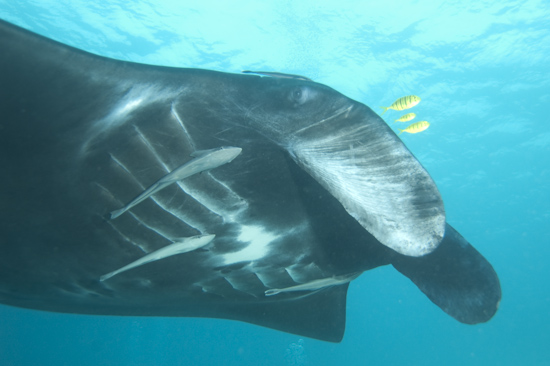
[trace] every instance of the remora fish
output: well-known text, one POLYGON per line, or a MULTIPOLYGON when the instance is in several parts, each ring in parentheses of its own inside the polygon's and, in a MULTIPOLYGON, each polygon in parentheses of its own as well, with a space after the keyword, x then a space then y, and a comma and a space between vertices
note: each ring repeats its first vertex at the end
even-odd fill
POLYGON ((287 292, 278 296, 265 296, 265 290, 286 288, 344 273, 363 272, 389 263, 414 282, 429 299, 459 321, 470 324, 487 321, 496 313, 501 294, 498 278, 490 264, 446 222, 443 201, 433 181, 388 125, 366 105, 355 101, 322 84, 305 80, 143 65, 96 56, 53 41, 0 21, 0 122, 0 161, 5 179, 0 180, 1 203, 10 210, 0 210, 0 302, 9 305, 58 312, 111 315, 205 317, 233 319, 327 341, 339 342, 344 335, 348 283, 308 292, 287 292), (167 187, 115 220, 105 220, 103 215, 138 196, 153 182, 181 165, 181 156, 217 146, 238 146, 243 152, 230 164, 193 175, 167 187), (100 276, 166 246, 173 238, 198 236, 205 233, 216 234, 207 251, 194 250, 162 262, 162 266, 145 265, 101 282, 100 276))
POLYGON ((171 256, 188 252, 204 247, 214 239, 215 235, 200 235, 188 238, 180 238, 174 241, 174 243, 150 253, 139 259, 129 264, 124 266, 117 270, 111 272, 100 277, 100 281, 104 281, 120 273, 139 266, 171 256))
POLYGON ((141 202, 171 184, 193 175, 219 166, 230 162, 241 153, 242 149, 234 147, 222 147, 220 148, 201 151, 197 151, 191 154, 194 159, 180 166, 160 179, 135 198, 122 208, 111 212, 109 218, 114 219, 141 202))
POLYGON ((307 291, 312 291, 322 289, 327 287, 339 285, 346 284, 358 277, 362 273, 356 273, 351 275, 342 275, 330 277, 328 278, 318 279, 302 284, 280 289, 270 289, 265 291, 265 296, 272 296, 277 294, 286 292, 307 291))

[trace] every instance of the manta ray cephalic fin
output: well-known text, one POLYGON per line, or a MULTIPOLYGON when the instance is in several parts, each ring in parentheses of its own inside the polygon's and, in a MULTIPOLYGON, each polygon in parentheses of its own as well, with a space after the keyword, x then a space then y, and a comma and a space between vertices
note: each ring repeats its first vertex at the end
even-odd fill
POLYGON ((434 182, 428 173, 381 118, 369 109, 360 107, 352 110, 343 109, 330 118, 325 119, 294 132, 288 144, 288 149, 293 160, 335 197, 355 220, 384 245, 402 254, 417 257, 431 252, 439 245, 445 233, 445 211, 441 196, 434 182), (354 118, 358 114, 363 118, 354 118))

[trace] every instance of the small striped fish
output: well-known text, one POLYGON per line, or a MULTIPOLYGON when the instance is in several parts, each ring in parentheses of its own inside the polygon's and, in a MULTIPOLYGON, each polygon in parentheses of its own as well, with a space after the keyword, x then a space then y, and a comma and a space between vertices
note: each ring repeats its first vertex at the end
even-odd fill
POLYGON ((384 109, 384 110, 381 115, 382 115, 389 109, 391 109, 399 111, 411 108, 415 106, 421 101, 420 97, 414 95, 410 95, 408 96, 402 97, 396 100, 391 106, 387 107, 380 107, 384 109))
POLYGON ((401 132, 397 135, 399 135, 404 132, 410 133, 412 134, 421 132, 427 129, 430 125, 427 121, 421 121, 412 124, 407 127, 408 128, 402 129, 397 129, 401 132))
POLYGON ((395 122, 406 122, 411 120, 415 118, 416 116, 416 114, 414 113, 408 113, 395 120, 395 122))

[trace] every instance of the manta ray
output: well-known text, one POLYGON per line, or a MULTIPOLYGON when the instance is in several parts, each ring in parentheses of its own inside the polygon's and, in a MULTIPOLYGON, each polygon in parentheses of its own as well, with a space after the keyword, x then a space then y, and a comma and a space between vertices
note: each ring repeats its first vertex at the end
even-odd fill
POLYGON ((338 342, 343 339, 346 316, 346 297, 349 283, 366 271, 389 264, 406 276, 436 305, 463 324, 487 322, 496 312, 502 295, 498 278, 490 263, 447 222, 442 198, 432 178, 384 121, 372 109, 306 77, 272 72, 227 73, 200 69, 153 66, 99 57, 0 21, 0 142, 1 178, 0 302, 7 305, 54 312, 125 316, 204 317, 237 320, 325 341, 338 342))

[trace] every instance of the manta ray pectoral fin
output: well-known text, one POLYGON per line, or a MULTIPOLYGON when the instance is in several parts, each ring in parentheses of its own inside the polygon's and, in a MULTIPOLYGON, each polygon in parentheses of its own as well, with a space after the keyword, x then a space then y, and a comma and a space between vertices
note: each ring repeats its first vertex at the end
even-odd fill
POLYGON ((123 207, 110 213, 110 218, 113 219, 118 217, 131 208, 173 183, 184 179, 195 174, 221 166, 230 162, 238 156, 243 150, 237 147, 222 147, 214 149, 197 151, 191 154, 194 159, 178 167, 160 179, 148 188, 133 200, 123 207))
POLYGON ((224 318, 243 321, 281 331, 331 342, 340 342, 344 335, 346 319, 346 297, 349 283, 338 286, 333 286, 322 291, 313 292, 307 296, 300 296, 296 298, 276 299, 254 303, 239 302, 226 304, 222 310, 224 318))
POLYGON ((120 273, 142 265, 178 254, 189 252, 203 247, 210 243, 215 237, 215 235, 210 235, 206 234, 187 238, 178 238, 174 243, 150 253, 139 259, 129 264, 124 266, 117 270, 111 272, 100 277, 100 281, 104 281, 120 273))
POLYGON ((447 313, 462 323, 473 324, 488 321, 497 311, 501 298, 501 290, 499 280, 496 273, 488 261, 478 252, 455 230, 451 226, 447 225, 445 236, 440 246, 431 253, 423 257, 417 258, 398 256, 392 260, 392 265, 400 272, 410 278, 429 299, 447 313))
POLYGON ((242 71, 242 73, 249 74, 254 74, 272 77, 300 80, 305 81, 314 81, 306 77, 299 75, 276 72, 258 71, 254 71, 244 70, 246 71, 242 71))

